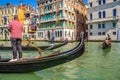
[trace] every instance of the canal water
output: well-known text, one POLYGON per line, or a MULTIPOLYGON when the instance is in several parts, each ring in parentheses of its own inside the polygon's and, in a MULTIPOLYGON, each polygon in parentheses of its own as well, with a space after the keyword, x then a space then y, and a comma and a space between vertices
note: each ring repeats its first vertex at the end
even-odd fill
MULTIPOLYGON (((98 42, 86 42, 85 45, 85 50, 84 54, 80 57, 72 61, 50 68, 40 71, 33 72, 29 73, 23 73, 17 74, 19 73, 10 74, 12 73, 6 74, 4 74, 0 73, 0 80, 120 80, 120 43, 112 43, 112 45, 111 49, 104 49, 106 50, 101 49, 100 44, 102 43, 98 42)), ((68 50, 77 45, 77 43, 69 43, 69 44, 65 46, 48 52, 53 52, 57 50, 59 50, 63 51, 68 50)), ((24 57, 33 57, 37 55, 39 53, 36 51, 23 51, 24 55, 24 57)), ((4 57, 11 57, 12 55, 12 51, 3 51, 1 50, 0 52, 3 58, 4 57)), ((43 56, 47 54, 43 53, 43 56)))

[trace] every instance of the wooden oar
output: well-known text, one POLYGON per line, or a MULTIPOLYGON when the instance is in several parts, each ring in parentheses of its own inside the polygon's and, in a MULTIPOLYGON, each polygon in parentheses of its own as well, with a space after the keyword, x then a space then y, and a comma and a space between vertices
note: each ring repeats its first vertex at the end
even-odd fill
MULTIPOLYGON (((38 47, 33 45, 34 44, 30 42, 30 40, 28 40, 29 42, 28 45, 37 49, 40 55, 42 53, 40 52, 45 52, 46 54, 50 54, 47 52, 44 51, 46 50, 43 50, 38 47)), ((24 43, 25 43, 26 40, 21 41, 24 43)))

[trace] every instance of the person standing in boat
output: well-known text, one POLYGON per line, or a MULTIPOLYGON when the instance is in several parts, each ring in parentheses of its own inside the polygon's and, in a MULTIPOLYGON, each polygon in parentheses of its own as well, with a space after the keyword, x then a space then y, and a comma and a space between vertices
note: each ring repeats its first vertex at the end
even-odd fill
POLYGON ((13 52, 13 59, 9 60, 12 61, 17 61, 17 52, 18 50, 19 56, 18 58, 21 59, 22 59, 22 45, 21 47, 22 37, 23 27, 22 23, 18 20, 18 16, 16 15, 15 14, 14 19, 13 21, 9 23, 8 30, 10 33, 10 39, 13 52))
POLYGON ((52 29, 52 42, 51 40, 53 46, 54 43, 55 35, 54 33, 54 29, 52 29))

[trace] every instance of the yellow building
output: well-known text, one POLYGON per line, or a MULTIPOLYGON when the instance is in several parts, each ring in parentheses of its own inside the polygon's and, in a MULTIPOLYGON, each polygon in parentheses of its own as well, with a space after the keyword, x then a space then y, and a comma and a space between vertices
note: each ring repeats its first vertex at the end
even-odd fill
POLYGON ((25 12, 26 6, 24 5, 22 6, 20 6, 18 10, 18 17, 21 23, 24 24, 25 16, 25 12))
POLYGON ((13 16, 18 14, 18 7, 16 6, 14 6, 8 3, 7 6, 8 7, 0 6, 0 26, 7 25, 8 25, 9 22, 13 20, 13 16))
POLYGON ((29 5, 22 5, 22 0, 20 3, 20 6, 15 6, 9 3, 8 3, 6 7, 4 6, 0 6, 0 40, 6 39, 6 35, 7 33, 7 39, 10 39, 8 37, 9 37, 7 28, 9 23, 10 22, 14 19, 14 15, 18 15, 18 17, 21 23, 23 24, 24 28, 24 32, 23 36, 26 35, 28 35, 28 28, 31 23, 31 19, 30 18, 28 22, 26 17, 26 20, 25 17, 25 12, 27 11, 31 12, 32 11, 32 7, 29 5), (28 23, 27 24, 27 25, 24 24, 28 23))
POLYGON ((7 28, 9 23, 9 22, 13 20, 15 14, 16 16, 18 13, 18 7, 10 4, 9 2, 6 7, 4 6, 0 6, 0 40, 7 39, 8 39, 8 35, 9 37, 7 28))

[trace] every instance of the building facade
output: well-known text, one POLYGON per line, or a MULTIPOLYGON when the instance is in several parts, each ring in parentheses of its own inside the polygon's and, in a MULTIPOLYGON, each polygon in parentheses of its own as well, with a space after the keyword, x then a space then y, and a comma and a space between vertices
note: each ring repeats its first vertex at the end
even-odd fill
POLYGON ((91 40, 103 40, 105 39, 107 34, 108 34, 112 37, 110 38, 115 41, 118 40, 120 41, 120 32, 119 34, 120 28, 120 0, 89 0, 89 12, 88 27, 88 39, 91 40))
POLYGON ((29 28, 32 23, 33 18, 32 20, 31 16, 33 15, 31 15, 34 11, 31 5, 26 5, 22 4, 22 1, 20 1, 20 6, 16 6, 9 3, 7 3, 7 6, 3 5, 5 6, 0 6, 0 40, 5 40, 10 39, 8 29, 7 29, 9 22, 10 22, 14 19, 14 15, 18 15, 18 17, 21 23, 23 24, 24 28, 23 38, 30 37, 28 36, 32 34, 29 34, 29 28), (29 19, 26 15, 27 13, 25 12, 29 12, 30 14, 29 19))
POLYGON ((7 28, 8 25, 10 21, 12 21, 14 17, 14 15, 17 15, 18 13, 18 7, 16 6, 14 6, 9 3, 8 3, 6 7, 4 6, 0 6, 0 40, 7 39, 8 39, 9 34, 7 28))
POLYGON ((68 38, 70 40, 75 40, 80 37, 80 33, 81 31, 85 31, 85 26, 87 26, 86 24, 87 14, 87 10, 83 2, 84 1, 78 0, 37 0, 38 5, 38 9, 40 18, 40 25, 36 34, 37 34, 37 39, 44 40, 51 40, 52 35, 52 31, 54 30, 55 38, 55 40, 62 40, 68 38))

